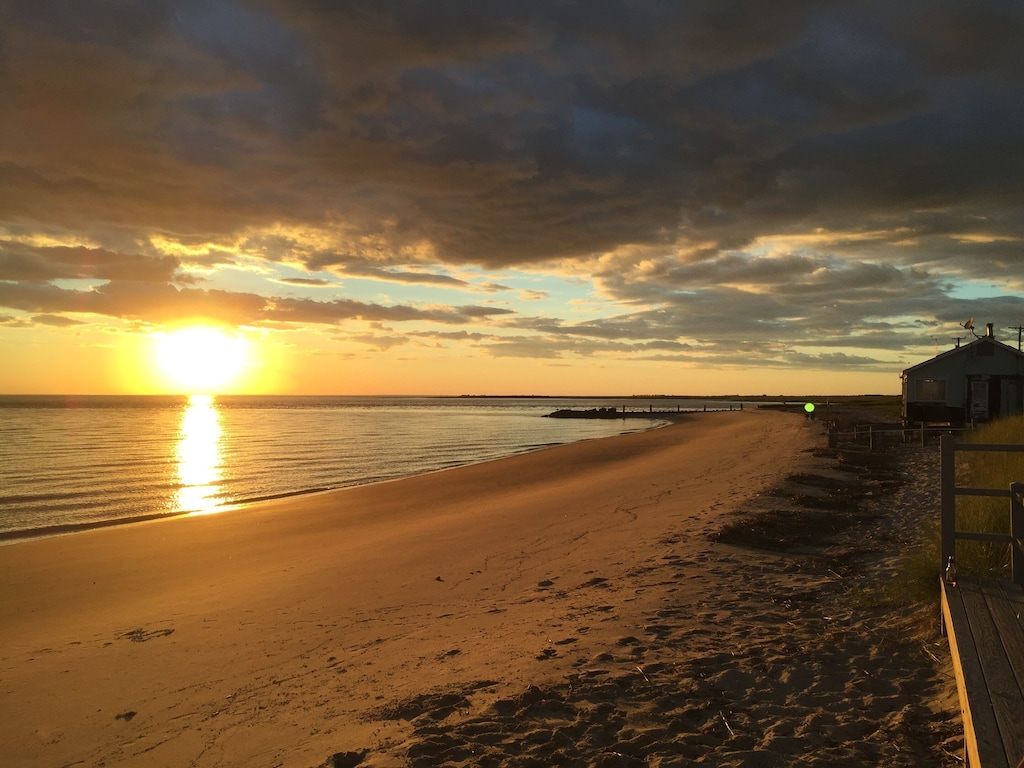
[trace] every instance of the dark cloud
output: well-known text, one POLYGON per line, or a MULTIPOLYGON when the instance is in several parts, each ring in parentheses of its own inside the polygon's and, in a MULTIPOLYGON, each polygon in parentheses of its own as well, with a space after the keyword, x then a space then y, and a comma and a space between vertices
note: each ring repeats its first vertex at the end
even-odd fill
POLYGON ((118 280, 164 282, 189 282, 191 278, 177 273, 181 263, 177 258, 170 256, 150 256, 116 253, 100 248, 74 247, 34 247, 15 242, 0 240, 0 280, 19 281, 48 281, 62 279, 118 280))
POLYGON ((987 3, 969 11, 954 3, 802 3, 747 4, 630 2, 576 3, 251 3, 157 5, 127 15, 99 12, 80 25, 81 13, 58 5, 16 4, 7 11, 7 78, 14 88, 3 109, 19 145, 32 151, 6 158, 5 185, 20 212, 43 219, 43 194, 57 217, 85 208, 112 224, 224 233, 274 220, 321 222, 342 215, 367 232, 386 219, 396 223, 392 245, 429 240, 443 261, 507 264, 599 251, 678 234, 679 219, 729 245, 744 242, 768 223, 802 223, 812 214, 826 223, 853 206, 864 221, 896 213, 910 222, 922 204, 1016 209, 1023 153, 1014 128, 1021 119, 1019 38, 1024 19, 1014 4, 987 3), (30 124, 50 117, 42 133, 28 134, 30 124), (100 151, 83 159, 85 145, 100 151))
MULTIPOLYGON (((426 321, 445 325, 500 321, 529 337, 489 341, 491 354, 587 354, 622 343, 635 355, 697 355, 670 346, 701 338, 723 352, 751 343, 764 358, 845 367, 870 364, 873 357, 837 347, 901 351, 966 309, 1020 323, 1021 305, 1013 296, 963 297, 967 280, 1024 291, 1024 145, 1019 138, 1024 119, 1024 6, 1014 2, 781 0, 775 3, 635 0, 580 2, 241 0, 92 5, 11 0, 0 9, 0 236, 0 292, 5 306, 42 315, 78 312, 161 321, 189 313, 234 322, 426 321), (576 324, 562 318, 531 318, 488 307, 385 306, 347 299, 319 302, 189 288, 189 268, 235 263, 252 259, 401 285, 493 292, 511 290, 500 282, 463 280, 454 267, 556 269, 592 281, 614 316, 576 324), (106 281, 96 290, 76 292, 51 283, 69 278, 106 281), (836 347, 836 353, 788 354, 795 343, 836 347), (92 246, 27 245, 36 234, 92 246), (171 257, 159 243, 188 245, 171 257)), ((318 287, 327 281, 302 276, 275 279, 288 285, 318 287)), ((520 293, 520 301, 546 298, 538 291, 520 293)))
POLYGON ((475 319, 495 317, 513 313, 508 309, 474 306, 421 308, 403 305, 387 306, 351 300, 320 302, 308 299, 269 298, 249 293, 181 288, 164 284, 121 282, 106 283, 92 290, 73 290, 45 284, 0 282, 0 305, 27 312, 44 314, 79 313, 156 323, 172 322, 183 319, 202 319, 239 325, 265 323, 301 325, 331 325, 350 320, 404 322, 423 321, 450 325, 468 323, 475 319))

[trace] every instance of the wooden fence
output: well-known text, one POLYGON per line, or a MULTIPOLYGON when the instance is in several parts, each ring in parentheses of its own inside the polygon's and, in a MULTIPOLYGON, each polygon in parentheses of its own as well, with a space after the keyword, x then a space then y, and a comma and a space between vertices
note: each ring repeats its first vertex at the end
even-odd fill
POLYGON ((957 540, 986 541, 1011 544, 1011 579, 1019 585, 1024 586, 1024 482, 1013 482, 1008 489, 975 488, 956 486, 956 452, 1024 452, 1024 445, 956 443, 954 435, 946 434, 940 437, 941 535, 941 560, 943 569, 952 557, 955 564, 955 549, 957 540), (956 526, 956 496, 1000 497, 1009 499, 1010 534, 1000 534, 972 531, 957 531, 956 526))
POLYGON ((952 434, 965 431, 965 428, 954 428, 947 426, 939 426, 929 427, 923 424, 913 427, 908 427, 892 424, 861 424, 841 429, 832 423, 828 423, 828 439, 830 448, 835 448, 842 442, 867 445, 871 451, 887 445, 917 443, 924 448, 937 437, 946 434, 952 434))

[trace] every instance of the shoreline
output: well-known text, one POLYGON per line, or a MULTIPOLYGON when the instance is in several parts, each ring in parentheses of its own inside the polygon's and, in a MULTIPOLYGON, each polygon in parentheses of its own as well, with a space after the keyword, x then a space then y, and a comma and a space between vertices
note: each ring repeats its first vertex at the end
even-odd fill
POLYGON ((335 486, 307 488, 229 500, 209 511, 185 510, 173 512, 157 512, 73 523, 63 523, 37 527, 0 530, 0 547, 37 539, 69 535, 93 530, 201 515, 222 514, 265 502, 294 497, 320 494, 383 483, 396 482, 411 478, 502 460, 516 456, 589 441, 603 439, 663 428, 682 421, 684 417, 696 412, 672 413, 662 414, 635 414, 654 422, 646 428, 632 428, 617 435, 585 438, 570 442, 557 442, 534 445, 496 458, 486 458, 420 472, 384 478, 369 478, 335 486))
MULTIPOLYGON (((821 635, 822 616, 813 603, 777 604, 833 582, 826 574, 788 570, 777 555, 741 550, 711 538, 756 499, 814 461, 808 450, 822 439, 819 428, 787 413, 749 412, 707 416, 659 429, 573 444, 402 480, 256 504, 244 512, 151 522, 0 547, 0 589, 9 617, 0 628, 6 719, 0 726, 0 749, 15 763, 46 765, 247 765, 388 767, 526 759, 552 764, 554 757, 616 760, 666 749, 678 756, 735 754, 719 765, 756 765, 755 752, 791 757, 800 742, 758 735, 753 704, 762 696, 780 697, 770 710, 795 719, 816 716, 785 697, 808 687, 792 666, 803 662, 791 645, 821 635)), ((852 706, 848 750, 865 740, 863 718, 907 699, 875 693, 876 709, 852 706)), ((852 663, 872 671, 880 661, 857 656, 852 663)), ((859 693, 836 693, 849 708, 859 693)))

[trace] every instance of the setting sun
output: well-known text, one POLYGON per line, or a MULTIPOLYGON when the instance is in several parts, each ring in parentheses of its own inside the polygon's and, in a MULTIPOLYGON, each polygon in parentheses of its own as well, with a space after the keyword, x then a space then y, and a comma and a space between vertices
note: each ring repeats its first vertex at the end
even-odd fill
POLYGON ((216 392, 232 386, 240 378, 247 361, 248 344, 242 336, 220 329, 203 326, 194 326, 156 335, 156 355, 161 371, 168 381, 186 393, 205 393, 216 392))

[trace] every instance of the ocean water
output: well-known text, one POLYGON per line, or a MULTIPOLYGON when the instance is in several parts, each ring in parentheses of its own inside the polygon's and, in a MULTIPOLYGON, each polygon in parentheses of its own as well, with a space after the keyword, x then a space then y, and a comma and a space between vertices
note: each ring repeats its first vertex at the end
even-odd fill
POLYGON ((515 398, 205 397, 124 397, 0 396, 0 539, 18 538, 26 532, 47 533, 163 515, 208 513, 253 500, 393 479, 498 458, 554 445, 651 428, 663 423, 653 419, 569 420, 542 418, 560 408, 628 407, 630 411, 720 409, 724 404, 690 400, 515 398))

